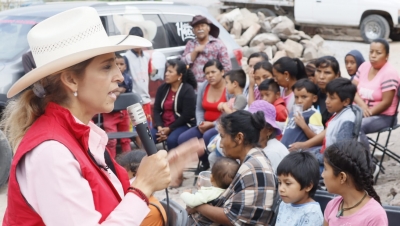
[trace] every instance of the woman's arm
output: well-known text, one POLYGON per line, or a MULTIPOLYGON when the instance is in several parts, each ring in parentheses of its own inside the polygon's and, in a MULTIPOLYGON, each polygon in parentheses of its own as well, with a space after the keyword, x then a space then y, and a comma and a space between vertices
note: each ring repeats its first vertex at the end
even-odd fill
POLYGON ((232 225, 231 221, 229 219, 226 215, 223 208, 221 207, 217 207, 206 204, 196 207, 197 212, 198 212, 215 223, 221 224, 224 225, 232 225))
POLYGON ((196 96, 193 89, 189 87, 182 93, 177 97, 182 99, 178 99, 178 102, 182 101, 182 111, 178 114, 182 115, 172 123, 169 127, 172 131, 175 129, 188 123, 190 123, 191 119, 195 118, 196 104, 196 96))
POLYGON ((198 90, 196 104, 196 119, 197 123, 195 124, 200 125, 204 120, 204 110, 202 105, 202 101, 204 97, 205 89, 208 84, 208 82, 204 82, 202 87, 199 87, 198 90))
POLYGON ((22 193, 27 201, 32 207, 41 217, 46 225, 71 226, 85 225, 90 226, 139 225, 149 212, 149 209, 144 201, 132 193, 126 194, 118 205, 110 214, 102 224, 98 223, 101 217, 101 213, 95 210, 92 192, 87 180, 83 178, 78 161, 74 157, 70 151, 63 145, 56 141, 46 141, 27 154, 25 158, 17 168, 17 180, 20 185, 22 193))
POLYGON ((155 123, 154 123, 153 127, 156 128, 160 126, 161 127, 163 127, 164 123, 163 122, 161 112, 162 114, 162 108, 161 103, 162 105, 163 94, 162 90, 164 90, 165 85, 161 85, 158 89, 156 94, 155 99, 153 110, 153 118, 155 123))
POLYGON ((382 95, 382 101, 376 105, 371 108, 370 109, 371 115, 378 115, 387 110, 391 105, 393 101, 395 94, 396 90, 388 90, 390 91, 383 92, 382 95))
POLYGON ((329 224, 324 220, 323 226, 329 226, 329 224))

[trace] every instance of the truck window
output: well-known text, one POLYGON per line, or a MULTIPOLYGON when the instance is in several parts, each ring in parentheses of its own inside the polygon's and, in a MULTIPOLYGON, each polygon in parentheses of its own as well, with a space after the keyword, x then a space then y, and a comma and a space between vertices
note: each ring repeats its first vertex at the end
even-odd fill
POLYGON ((115 34, 127 35, 131 29, 131 28, 135 27, 139 27, 143 32, 145 38, 153 42, 153 49, 165 48, 169 47, 168 41, 166 37, 166 32, 164 28, 163 24, 157 14, 125 14, 123 15, 113 15, 112 20, 115 26, 116 30, 115 34))
POLYGON ((167 20, 165 26, 166 24, 169 39, 171 47, 184 46, 185 46, 188 41, 195 38, 194 34, 193 33, 192 28, 189 24, 192 20, 193 16, 187 15, 165 14, 164 13, 163 17, 167 20))
POLYGON ((32 17, 24 16, 0 16, 0 62, 6 62, 11 61, 19 57, 29 49, 27 38, 28 33, 34 25, 45 18, 32 17))

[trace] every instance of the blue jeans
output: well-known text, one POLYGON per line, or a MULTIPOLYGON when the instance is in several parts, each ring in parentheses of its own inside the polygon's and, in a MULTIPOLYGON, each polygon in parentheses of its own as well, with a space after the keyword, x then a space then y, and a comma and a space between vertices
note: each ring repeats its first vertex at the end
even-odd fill
MULTIPOLYGON (((177 128, 170 133, 167 138, 166 142, 169 150, 170 150, 178 146, 178 137, 183 133, 189 129, 189 127, 185 125, 177 128)), ((156 128, 152 128, 151 130, 151 134, 153 138, 155 143, 158 143, 156 133, 158 132, 156 128)))
MULTIPOLYGON (((208 130, 203 134, 202 134, 198 128, 199 127, 193 127, 188 130, 180 135, 178 139, 178 144, 181 144, 191 139, 196 137, 200 139, 201 138, 203 138, 206 146, 206 148, 211 140, 211 138, 218 134, 218 132, 214 127, 208 130)), ((206 152, 204 155, 200 157, 200 160, 203 162, 208 162, 208 155, 206 152)))

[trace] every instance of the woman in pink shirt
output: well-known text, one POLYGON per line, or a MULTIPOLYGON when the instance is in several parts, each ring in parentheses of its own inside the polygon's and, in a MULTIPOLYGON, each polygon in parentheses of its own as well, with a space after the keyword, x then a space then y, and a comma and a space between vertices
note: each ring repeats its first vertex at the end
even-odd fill
POLYGON ((106 146, 108 139, 104 131, 91 122, 92 117, 100 113, 107 113, 113 110, 119 83, 124 80, 116 64, 114 52, 134 48, 151 46, 150 41, 134 36, 107 36, 96 10, 90 7, 80 7, 60 13, 41 22, 29 32, 28 39, 37 67, 15 83, 8 92, 8 99, 23 92, 8 104, 3 115, 2 126, 15 152, 10 174, 8 193, 8 205, 4 218, 3 225, 29 226, 44 225, 72 226, 77 225, 93 226, 98 225, 139 225, 149 212, 149 198, 153 192, 166 188, 171 178, 165 150, 144 159, 138 170, 136 180, 129 184, 127 172, 111 158, 106 146))
POLYGON ((324 213, 324 226, 354 225, 371 226, 388 226, 388 219, 385 211, 381 205, 379 197, 373 187, 373 178, 370 167, 372 160, 368 151, 361 144, 354 140, 349 141, 336 143, 326 148, 324 155, 324 168, 322 176, 328 192, 340 195, 329 202, 326 207, 324 213))
POLYGON ((361 127, 361 132, 365 134, 373 133, 390 126, 392 122, 396 123, 397 117, 396 107, 398 103, 397 91, 399 86, 400 78, 398 72, 388 63, 389 51, 389 45, 387 41, 383 39, 375 39, 370 45, 369 62, 363 63, 359 68, 357 73, 354 77, 353 83, 357 86, 358 91, 355 98, 355 102, 363 109, 364 116, 361 127))

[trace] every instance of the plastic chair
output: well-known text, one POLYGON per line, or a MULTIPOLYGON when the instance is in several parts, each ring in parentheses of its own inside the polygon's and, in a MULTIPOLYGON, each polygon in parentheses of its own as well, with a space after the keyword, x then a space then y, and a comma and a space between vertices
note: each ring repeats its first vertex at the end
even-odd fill
POLYGON ((188 218, 188 214, 186 210, 176 202, 170 199, 169 202, 169 208, 168 208, 166 199, 160 201, 166 212, 168 217, 167 222, 168 220, 168 226, 183 226, 187 225, 188 218))
POLYGON ((388 218, 389 226, 397 226, 399 225, 400 215, 400 207, 390 206, 383 206, 386 212, 388 218))
POLYGON ((336 195, 330 193, 326 191, 321 190, 317 190, 314 197, 314 200, 319 203, 323 214, 324 212, 326 207, 329 201, 331 201, 336 195))
MULTIPOLYGON (((380 160, 375 157, 374 158, 377 162, 380 169, 377 174, 375 178, 375 183, 377 182, 379 175, 380 172, 385 173, 384 171, 384 167, 382 165, 385 155, 389 156, 391 158, 399 163, 400 163, 400 156, 395 153, 387 148, 391 135, 392 131, 400 127, 400 125, 398 124, 394 124, 396 123, 397 113, 392 118, 391 126, 383 129, 377 132, 377 135, 375 140, 371 139, 373 138, 368 137, 369 144, 370 144, 374 147, 372 152, 372 156, 374 156, 375 150, 377 149, 381 151, 382 153, 380 160), (384 132, 389 132, 384 145, 378 143, 380 134, 384 132)), ((400 89, 398 90, 397 91, 397 97, 400 98, 400 89)), ((397 112, 399 107, 399 102, 398 102, 396 107, 396 111, 394 112, 397 112)))
MULTIPOLYGON (((141 97, 135 93, 123 93, 118 96, 118 97, 114 104, 114 108, 113 111, 117 111, 126 110, 128 106, 130 106, 136 103, 142 103, 141 97)), ((119 140, 120 139, 127 138, 131 139, 136 146, 139 147, 136 142, 135 139, 138 135, 137 135, 136 131, 131 132, 127 131, 125 132, 115 132, 107 133, 109 139, 115 139, 119 140)))

